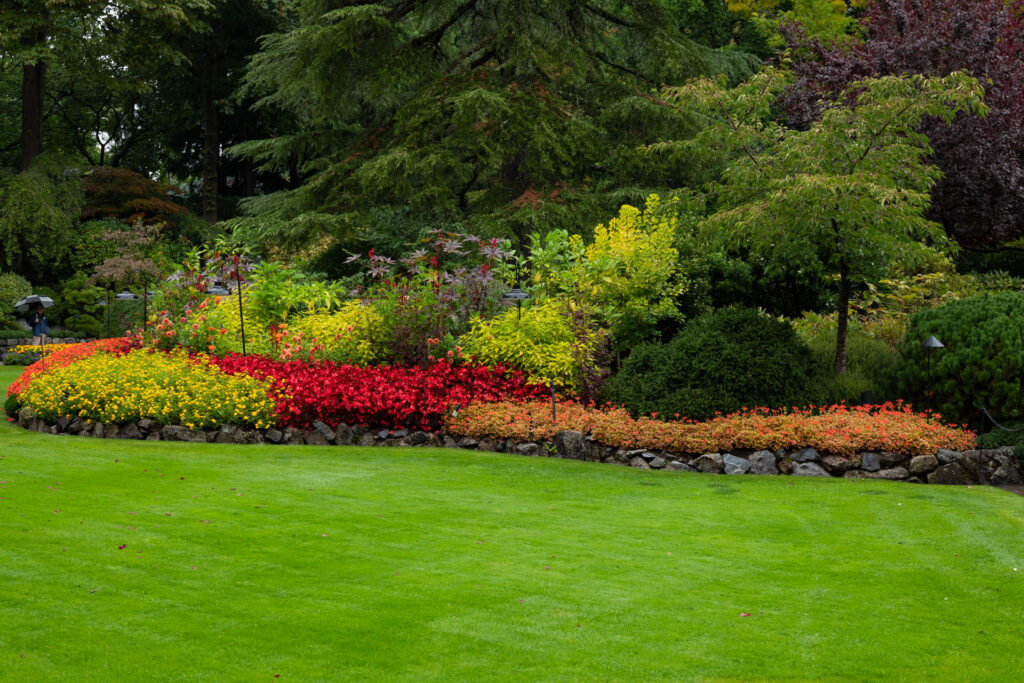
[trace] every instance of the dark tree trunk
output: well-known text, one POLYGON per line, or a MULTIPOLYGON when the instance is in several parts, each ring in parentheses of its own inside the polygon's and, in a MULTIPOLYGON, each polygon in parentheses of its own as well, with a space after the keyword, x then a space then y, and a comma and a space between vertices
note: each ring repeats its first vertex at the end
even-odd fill
MULTIPOLYGON (((40 59, 33 64, 23 64, 22 97, 22 129, 21 133, 22 169, 27 169, 35 158, 42 152, 43 142, 42 134, 44 106, 46 62, 40 59)), ((40 32, 30 40, 26 40, 26 46, 37 45, 45 40, 45 32, 40 32)))
POLYGON ((211 54, 206 61, 205 87, 203 97, 204 103, 203 188, 202 207, 204 219, 212 223, 218 222, 219 155, 220 151, 219 134, 219 120, 216 96, 213 87, 217 75, 216 70, 217 66, 216 57, 211 54))
POLYGON ((847 340, 850 298, 850 290, 849 269, 845 257, 840 262, 840 274, 836 349, 835 364, 835 371, 837 375, 845 375, 847 363, 847 340))

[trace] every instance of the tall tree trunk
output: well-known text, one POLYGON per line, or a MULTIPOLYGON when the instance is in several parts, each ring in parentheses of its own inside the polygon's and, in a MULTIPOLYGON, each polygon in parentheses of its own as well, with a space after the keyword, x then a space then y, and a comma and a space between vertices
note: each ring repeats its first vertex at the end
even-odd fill
MULTIPOLYGON (((22 170, 27 169, 35 158, 42 152, 43 143, 42 134, 44 106, 46 62, 40 58, 33 64, 23 64, 22 95, 22 128, 21 132, 22 170)), ((41 30, 30 38, 25 38, 24 45, 29 48, 45 41, 46 32, 41 30)))
POLYGON ((204 105, 203 188, 202 207, 204 219, 212 223, 218 222, 219 155, 220 151, 219 134, 219 120, 216 96, 213 85, 217 77, 217 59, 211 53, 206 60, 205 84, 203 93, 204 105))
POLYGON ((850 291, 849 268, 845 257, 840 260, 839 302, 835 364, 835 371, 837 375, 845 375, 847 363, 847 340, 850 298, 850 291))

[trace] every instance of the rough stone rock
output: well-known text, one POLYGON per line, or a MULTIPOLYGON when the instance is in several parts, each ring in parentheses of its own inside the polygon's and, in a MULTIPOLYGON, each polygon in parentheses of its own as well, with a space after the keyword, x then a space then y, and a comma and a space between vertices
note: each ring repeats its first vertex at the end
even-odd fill
POLYGON ((894 468, 890 468, 864 474, 867 479, 878 479, 895 481, 904 480, 908 477, 908 471, 902 467, 898 467, 894 468))
POLYGON ((650 462, 656 458, 657 454, 650 451, 644 450, 639 455, 647 461, 650 462))
POLYGON ((873 472, 881 470, 881 464, 877 453, 870 452, 861 453, 861 458, 860 469, 866 472, 873 472))
POLYGON ((765 450, 754 452, 749 458, 751 465, 749 472, 750 474, 773 475, 780 473, 776 465, 777 457, 772 451, 765 450))
POLYGON ((794 463, 793 472, 793 476, 804 476, 827 477, 831 476, 824 469, 814 462, 799 462, 794 463))
POLYGON ((723 456, 719 453, 704 454, 692 461, 691 465, 698 470, 705 473, 714 473, 719 474, 723 472, 724 464, 723 456))
POLYGON ((302 431, 292 427, 288 427, 284 433, 284 440, 289 445, 300 445, 304 443, 304 434, 302 431))
POLYGON ((695 468, 687 464, 677 460, 673 460, 667 464, 666 469, 675 471, 698 472, 695 468))
POLYGON ((383 440, 387 439, 390 434, 389 430, 384 429, 378 430, 375 434, 375 438, 379 440, 383 440))
POLYGON ((780 473, 786 475, 790 475, 793 473, 794 465, 791 460, 782 460, 777 463, 777 467, 780 473))
POLYGON ((800 463, 820 461, 820 455, 817 450, 812 447, 806 447, 794 453, 791 458, 795 462, 800 463))
POLYGON ((150 432, 150 433, 146 435, 145 440, 149 440, 158 441, 160 440, 160 430, 155 430, 150 432))
POLYGON ((662 469, 666 467, 667 462, 665 458, 659 456, 655 456, 655 457, 647 461, 651 469, 662 469))
MULTIPOLYGON (((581 432, 572 430, 564 430, 556 433, 553 440, 558 453, 558 457, 567 459, 582 460, 586 460, 588 449, 581 432)), ((635 457, 642 457, 638 455, 635 457)))
POLYGON ((374 446, 376 442, 374 434, 369 432, 366 432, 359 437, 357 445, 362 446, 374 446))
POLYGON ((896 453, 883 451, 884 452, 879 453, 879 461, 883 468, 892 468, 903 465, 907 462, 908 458, 904 455, 896 453))
POLYGON ((650 465, 645 459, 640 456, 635 456, 628 462, 631 467, 642 469, 651 469, 650 465))
POLYGON ((238 433, 238 443, 245 444, 261 444, 265 443, 265 439, 264 434, 257 430, 253 429, 249 430, 240 430, 238 433))
POLYGON ((166 441, 178 441, 199 443, 200 442, 206 442, 206 434, 198 430, 191 430, 183 426, 177 425, 167 425, 160 429, 160 439, 166 441))
POLYGON ((785 450, 781 448, 775 450, 773 454, 774 454, 777 460, 782 460, 787 458, 787 454, 785 450))
POLYGON ((965 453, 965 458, 971 459, 973 455, 978 463, 977 469, 981 483, 999 486, 1004 485, 1016 485, 1022 483, 1022 475, 1015 451, 1012 447, 1004 447, 993 450, 971 451, 965 453))
POLYGON ((239 430, 237 426, 232 424, 223 424, 216 433, 213 440, 216 443, 225 444, 240 443, 237 439, 239 430))
POLYGON ((835 476, 840 476, 854 468, 854 463, 848 458, 831 454, 822 457, 822 463, 825 469, 835 476))
POLYGON ((946 449, 940 449, 936 452, 935 456, 939 463, 943 465, 962 461, 964 457, 962 453, 946 449))
POLYGON ((159 427, 154 420, 148 418, 144 418, 138 421, 139 428, 146 432, 150 432, 159 427))
POLYGON ((320 434, 321 434, 326 442, 334 442, 336 434, 330 426, 323 422, 315 419, 312 424, 313 428, 320 434))
POLYGON ((405 437, 409 435, 409 431, 406 429, 399 429, 394 431, 391 435, 394 438, 400 439, 405 437))
POLYGON ((84 421, 80 418, 74 418, 69 425, 66 430, 67 433, 74 434, 79 434, 84 427, 84 421))
POLYGON ((29 428, 31 421, 35 419, 35 414, 32 408, 28 406, 22 406, 18 413, 18 425, 23 428, 29 428))
POLYGON ((335 444, 340 445, 350 445, 354 439, 354 431, 346 424, 342 423, 338 425, 335 431, 335 444))
POLYGON ((91 430, 93 438, 102 438, 105 430, 105 424, 101 422, 94 422, 91 430))
POLYGON ((266 441, 273 444, 278 444, 282 443, 284 436, 283 432, 275 428, 271 428, 266 431, 264 437, 266 441))
POLYGON ((62 416, 57 419, 56 426, 60 432, 66 432, 72 421, 70 417, 66 416, 62 416))
POLYGON ((444 444, 443 444, 445 448, 458 448, 459 444, 457 440, 453 437, 446 434, 444 437, 444 444))
POLYGON ((962 485, 975 483, 971 476, 959 462, 949 462, 949 463, 941 465, 934 471, 927 475, 928 484, 953 485, 962 485))
POLYGON ((473 449, 478 447, 479 443, 477 440, 470 437, 464 437, 458 440, 457 445, 460 448, 469 449, 473 449))
POLYGON ((309 445, 318 445, 325 446, 330 444, 322 433, 318 429, 314 429, 304 434, 304 442, 309 445))
POLYGON ((730 454, 722 454, 724 474, 745 474, 752 468, 752 463, 747 459, 730 454))
POLYGON ((526 456, 537 456, 539 453, 539 446, 535 443, 529 442, 527 443, 522 443, 515 446, 514 452, 526 456))
POLYGON ((121 432, 120 438, 125 439, 141 440, 145 437, 144 433, 138 425, 139 424, 133 422, 126 425, 121 432))
POLYGON ((910 460, 909 473, 916 475, 926 474, 934 470, 938 465, 938 461, 935 455, 926 454, 914 457, 910 460))
POLYGON ((415 446, 420 446, 426 444, 431 440, 431 435, 421 431, 417 431, 410 434, 408 438, 410 445, 415 446))

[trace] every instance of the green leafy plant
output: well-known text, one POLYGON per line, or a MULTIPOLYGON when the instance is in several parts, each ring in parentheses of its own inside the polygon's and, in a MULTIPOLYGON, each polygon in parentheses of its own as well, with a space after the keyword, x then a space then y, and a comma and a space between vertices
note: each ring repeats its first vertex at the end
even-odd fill
POLYGON ((15 313, 14 306, 16 302, 32 293, 31 284, 23 277, 14 273, 0 273, 0 323, 4 322, 13 321, 15 313))
POLYGON ((822 369, 789 324, 764 316, 753 310, 734 308, 707 314, 689 323, 668 343, 649 343, 638 346, 626 360, 618 374, 608 381, 602 394, 604 400, 623 405, 635 416, 654 414, 666 418, 678 415, 694 419, 709 419, 717 413, 733 412, 744 407, 785 407, 818 402, 824 398, 821 383, 822 369))
POLYGON ((552 380, 564 389, 575 392, 585 388, 589 377, 600 374, 597 364, 602 338, 601 333, 590 327, 585 319, 579 325, 574 322, 578 315, 586 315, 574 305, 562 300, 551 299, 523 307, 520 320, 517 310, 510 310, 488 321, 477 319, 468 333, 458 340, 463 354, 484 365, 506 365, 528 372, 530 382, 546 383, 552 380))

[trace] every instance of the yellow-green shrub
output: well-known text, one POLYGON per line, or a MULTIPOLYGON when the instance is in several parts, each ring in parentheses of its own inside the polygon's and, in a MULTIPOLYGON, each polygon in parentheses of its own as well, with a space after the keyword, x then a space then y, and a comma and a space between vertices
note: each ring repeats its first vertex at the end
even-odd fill
POLYGON ((275 401, 271 399, 267 382, 243 375, 227 375, 202 356, 189 357, 181 351, 167 353, 137 350, 121 356, 99 353, 35 376, 19 396, 22 405, 30 406, 39 417, 48 420, 69 416, 110 423, 123 423, 149 418, 163 424, 179 424, 191 428, 209 427, 227 423, 263 428, 276 424, 275 401))
POLYGON ((520 369, 529 374, 529 382, 546 382, 553 378, 556 384, 577 392, 586 373, 594 368, 594 354, 600 339, 599 335, 579 335, 573 324, 573 317, 569 303, 551 299, 522 309, 522 319, 518 320, 516 310, 512 309, 488 321, 474 320, 471 331, 458 339, 464 355, 474 357, 476 362, 486 365, 500 364, 520 369))
POLYGON ((357 300, 344 303, 340 311, 333 313, 319 313, 293 319, 289 325, 291 332, 301 332, 307 341, 316 340, 323 348, 322 355, 326 358, 342 362, 350 362, 361 365, 367 365, 385 360, 387 351, 385 321, 379 310, 372 305, 357 300))

